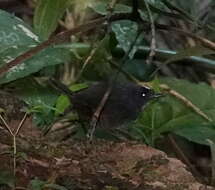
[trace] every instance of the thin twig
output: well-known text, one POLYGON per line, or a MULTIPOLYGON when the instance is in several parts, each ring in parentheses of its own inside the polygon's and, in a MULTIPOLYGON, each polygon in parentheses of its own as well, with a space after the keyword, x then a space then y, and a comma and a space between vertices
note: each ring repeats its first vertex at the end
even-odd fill
POLYGON ((99 47, 96 47, 92 49, 89 55, 84 62, 82 67, 76 78, 73 82, 74 84, 78 79, 79 81, 79 79, 81 76, 83 72, 86 67, 90 62, 95 54, 98 48, 99 47))
POLYGON ((19 125, 14 135, 17 136, 20 130, 23 125, 23 124, 26 119, 28 115, 27 111, 24 116, 19 124, 19 125))
POLYGON ((215 184, 215 146, 214 141, 210 140, 212 139, 207 139, 205 140, 209 143, 211 154, 211 183, 210 183, 213 187, 215 184))
MULTIPOLYGON (((20 130, 23 125, 23 124, 27 117, 28 114, 27 111, 19 124, 15 133, 13 133, 11 129, 10 128, 10 127, 1 115, 0 113, 0 118, 3 122, 5 126, 5 127, 13 138, 13 170, 14 178, 16 178, 16 157, 17 151, 16 138, 20 130)), ((15 187, 14 187, 15 189, 17 188, 15 187)))
POLYGON ((99 105, 96 110, 92 117, 90 124, 91 130, 89 130, 89 134, 88 132, 87 136, 88 137, 90 141, 92 141, 94 132, 95 132, 96 127, 101 114, 104 107, 111 93, 113 87, 114 86, 110 85, 104 95, 101 101, 100 101, 99 105))
POLYGON ((0 118, 2 121, 5 127, 12 136, 13 136, 13 133, 9 126, 0 113, 0 118))

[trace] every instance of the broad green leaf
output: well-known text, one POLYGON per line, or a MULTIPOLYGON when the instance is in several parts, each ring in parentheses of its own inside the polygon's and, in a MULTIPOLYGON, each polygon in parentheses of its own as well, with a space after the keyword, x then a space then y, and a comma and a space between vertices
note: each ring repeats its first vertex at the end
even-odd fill
POLYGON ((40 41, 39 37, 32 32, 30 27, 17 17, 6 12, 7 11, 0 10, 0 26, 1 24, 0 33, 0 53, 5 49, 11 48, 16 49, 20 46, 28 46, 34 45, 39 43, 40 41))
MULTIPOLYGON (((112 23, 111 27, 115 35, 120 47, 127 53, 128 52, 135 41, 137 37, 138 33, 138 27, 137 23, 129 20, 120 20, 122 21, 117 21, 112 23)), ((134 47, 132 52, 130 52, 129 56, 131 59, 136 51, 136 50, 134 47)))
POLYGON ((43 39, 47 39, 56 28, 58 23, 58 21, 63 15, 67 7, 70 0, 40 0, 37 2, 37 6, 35 10, 34 18, 33 23, 34 21, 34 31, 43 39))
MULTIPOLYGON (((36 46, 41 42, 38 36, 37 36, 31 31, 30 27, 25 24, 22 20, 4 11, 0 10, 0 23, 1 27, 0 32, 0 67, 8 63, 18 56, 30 49, 36 46)), ((56 47, 50 47, 40 52, 33 57, 18 65, 12 68, 6 73, 0 77, 0 84, 6 83, 21 78, 25 77, 40 70, 45 67, 62 63, 69 58, 69 50, 64 48, 56 47)))
POLYGON ((39 84, 34 80, 30 78, 25 78, 25 79, 14 82, 16 83, 10 84, 15 86, 16 94, 19 98, 23 100, 28 106, 30 111, 34 113, 34 121, 35 121, 37 125, 41 125, 50 124, 54 117, 54 114, 55 108, 54 108, 56 100, 57 100, 58 94, 50 88, 48 87, 42 86, 39 84))
MULTIPOLYGON (((173 131, 177 129, 179 130, 183 127, 195 126, 199 127, 209 123, 208 121, 194 111, 183 102, 177 98, 171 95, 167 95, 158 100, 153 102, 148 106, 147 105, 145 109, 140 115, 134 126, 140 130, 145 134, 147 138, 152 140, 151 144, 154 144, 153 140, 159 137, 162 133, 167 132, 173 131)), ((213 120, 212 124, 214 124, 215 118, 215 101, 214 103, 215 95, 215 90, 209 86, 203 83, 199 84, 195 84, 182 80, 172 79, 168 78, 166 79, 161 79, 161 84, 167 84, 169 87, 185 97, 210 118, 213 120)), ((213 134, 215 136, 215 129, 213 134)), ((211 138, 208 136, 209 140, 211 138)))
POLYGON ((62 95, 58 97, 56 104, 56 108, 55 115, 58 116, 60 114, 64 113, 65 110, 68 106, 69 108, 70 102, 70 101, 68 97, 64 95, 62 95))
POLYGON ((151 65, 147 65, 145 61, 146 60, 140 59, 131 59, 133 60, 129 60, 124 63, 126 64, 124 64, 122 69, 128 73, 132 75, 139 80, 143 81, 147 81, 151 80, 151 77, 150 77, 152 73, 155 69, 155 66, 151 65))
MULTIPOLYGON (((40 71, 42 68, 47 67, 53 65, 60 64, 64 61, 69 58, 69 56, 68 51, 65 51, 65 49, 54 47, 50 47, 40 52, 36 55, 22 63, 12 68, 4 75, 0 78, 0 84, 6 83, 20 78, 23 78, 33 73, 40 71)), ((10 49, 1 53, 0 54, 0 64, 2 63, 1 61, 8 62, 19 55, 21 55, 20 54, 19 50, 23 52, 21 48, 18 48, 16 52, 12 49, 10 49)))
POLYGON ((77 84, 74 84, 69 87, 69 88, 72 92, 76 92, 84 89, 88 87, 89 86, 85 83, 81 83, 77 84))
POLYGON ((193 142, 206 145, 209 145, 209 143, 207 140, 209 139, 214 142, 215 142, 215 125, 210 123, 208 124, 193 124, 184 126, 179 128, 175 130, 173 130, 174 133, 187 139, 193 142))

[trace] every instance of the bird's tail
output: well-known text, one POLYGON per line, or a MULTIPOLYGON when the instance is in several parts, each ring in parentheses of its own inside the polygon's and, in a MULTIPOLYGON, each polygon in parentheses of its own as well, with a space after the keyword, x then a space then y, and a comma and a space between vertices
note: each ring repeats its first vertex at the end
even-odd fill
POLYGON ((73 94, 73 92, 65 85, 59 81, 56 80, 52 78, 49 80, 50 85, 55 88, 55 89, 68 96, 72 96, 73 94))

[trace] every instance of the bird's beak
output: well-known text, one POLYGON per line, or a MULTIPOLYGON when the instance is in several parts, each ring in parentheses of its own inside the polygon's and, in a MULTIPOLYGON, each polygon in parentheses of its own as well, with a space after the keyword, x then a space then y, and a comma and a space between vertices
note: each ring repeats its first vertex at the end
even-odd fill
POLYGON ((154 93, 152 96, 152 98, 157 98, 164 97, 164 94, 158 93, 154 93))

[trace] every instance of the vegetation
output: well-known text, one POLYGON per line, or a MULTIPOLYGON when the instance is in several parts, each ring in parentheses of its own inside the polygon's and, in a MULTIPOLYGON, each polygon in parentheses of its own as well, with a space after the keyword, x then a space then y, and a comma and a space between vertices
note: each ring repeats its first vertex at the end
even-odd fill
MULTIPOLYGON (((146 84, 158 92, 162 92, 165 96, 155 101, 150 102, 140 114, 137 120, 130 123, 115 135, 100 130, 96 131, 95 136, 112 140, 121 139, 136 140, 158 148, 158 144, 168 137, 170 133, 184 138, 193 143, 203 145, 214 152, 215 134, 215 98, 214 79, 215 63, 214 58, 215 46, 214 39, 215 23, 213 10, 215 3, 211 0, 204 1, 196 0, 162 0, 158 1, 148 0, 119 1, 73 0, 34 0, 23 3, 27 7, 20 12, 15 11, 16 17, 3 3, 0 12, 0 86, 5 91, 10 91, 25 103, 24 119, 28 116, 33 118, 34 124, 46 134, 52 130, 53 125, 61 119, 70 104, 68 98, 58 92, 49 85, 49 78, 55 78, 65 83, 74 91, 82 89, 96 81, 101 81, 117 75, 117 80, 131 80, 135 82, 146 84)), ((85 138, 86 132, 80 127, 76 127, 69 138, 85 138)), ((77 122, 77 117, 73 110, 67 118, 69 128, 77 122)), ((4 126, 7 115, 7 108, 1 107, 1 120, 4 126)), ((20 130, 21 124, 16 133, 11 132, 10 126, 6 126, 15 140, 20 130)), ((31 181, 38 185, 38 180, 31 181)), ((10 7, 16 7, 14 2, 10 7)), ((0 185, 2 179, 0 170, 0 185)), ((54 189, 61 189, 55 185, 54 189)))

